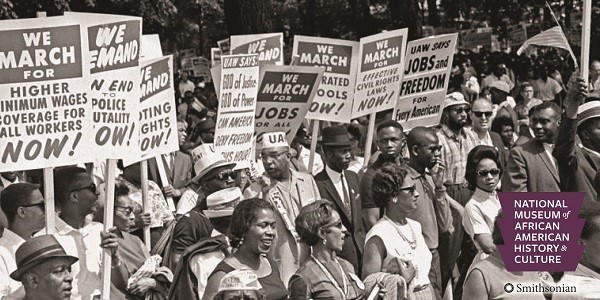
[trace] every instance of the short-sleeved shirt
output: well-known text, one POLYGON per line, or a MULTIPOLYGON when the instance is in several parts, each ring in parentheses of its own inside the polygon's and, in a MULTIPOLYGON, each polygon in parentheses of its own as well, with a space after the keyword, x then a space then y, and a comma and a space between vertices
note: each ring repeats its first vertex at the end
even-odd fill
POLYGON ((473 264, 487 257, 487 255, 481 251, 480 245, 474 239, 475 234, 492 234, 493 230, 493 223, 501 208, 497 193, 494 191, 490 193, 477 188, 469 201, 465 206, 465 212, 462 221, 465 230, 473 240, 476 247, 480 252, 474 260, 473 264))
POLYGON ((468 153, 477 145, 477 143, 472 135, 467 133, 463 127, 457 135, 451 131, 449 127, 443 124, 442 127, 437 134, 440 144, 442 147, 441 155, 442 162, 446 168, 444 175, 444 184, 460 184, 465 182, 465 172, 468 153))
POLYGON ((545 81, 540 78, 536 80, 531 81, 531 83, 534 88, 535 93, 537 98, 541 99, 543 101, 553 101, 556 95, 562 91, 562 88, 558 82, 549 76, 546 81, 545 81))
POLYGON ((0 239, 0 298, 11 294, 19 289, 22 285, 21 283, 10 278, 9 275, 17 269, 15 257, 15 254, 18 247, 26 241, 18 235, 6 228, 5 228, 0 239))
POLYGON ((180 218, 176 224, 173 233, 173 238, 171 247, 171 251, 175 253, 181 253, 188 247, 194 244, 203 238, 210 237, 213 230, 213 227, 208 218, 201 213, 193 209, 192 211, 180 218))

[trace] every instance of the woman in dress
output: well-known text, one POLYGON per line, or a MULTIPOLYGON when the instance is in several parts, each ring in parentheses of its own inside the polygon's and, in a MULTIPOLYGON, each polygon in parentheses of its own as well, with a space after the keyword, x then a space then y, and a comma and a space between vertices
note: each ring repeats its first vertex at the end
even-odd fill
POLYGON ((318 200, 302 208, 295 222, 295 226, 301 241, 312 248, 312 253, 310 258, 291 278, 289 283, 290 299, 360 299, 363 294, 364 284, 355 273, 352 264, 336 255, 336 251, 342 251, 346 230, 342 224, 339 214, 331 203, 325 200, 318 200))
POLYGON ((434 294, 428 276, 431 265, 432 255, 425 243, 420 224, 408 218, 409 214, 416 209, 418 195, 415 184, 408 174, 406 169, 395 164, 384 165, 374 176, 372 186, 373 198, 378 206, 385 209, 384 216, 367 232, 363 264, 363 278, 375 273, 380 272, 402 275, 409 287, 408 292, 414 295, 413 299, 434 299, 434 294))
MULTIPOLYGON (((134 226, 134 203, 129 197, 130 190, 123 182, 117 182, 115 188, 114 224, 117 229, 116 233, 118 238, 118 243, 117 254, 128 273, 126 277, 130 278, 144 263, 150 256, 149 252, 143 242, 136 236, 128 233, 132 226, 134 226)), ((147 295, 152 299, 166 299, 170 282, 173 276, 170 270, 165 267, 159 267, 157 272, 146 277, 140 278, 132 283, 127 290, 120 290, 129 299, 144 299, 147 295)))
MULTIPOLYGON (((540 292, 523 293, 513 292, 513 290, 517 285, 531 286, 540 284, 547 285, 552 280, 546 272, 513 272, 507 271, 501 256, 497 249, 485 259, 473 264, 467 274, 463 289, 462 300, 481 299, 512 299, 543 300, 547 298, 540 292), (508 282, 512 286, 507 286, 508 282)), ((504 244, 497 221, 493 223, 492 240, 495 245, 500 245, 504 244)), ((501 210, 496 220, 502 218, 501 210)))
POLYGON ((256 273, 259 282, 266 293, 266 300, 286 299, 288 295, 286 287, 281 280, 279 271, 273 261, 266 256, 270 249, 276 236, 274 208, 268 201, 257 198, 241 201, 236 207, 232 215, 230 229, 230 243, 233 248, 237 249, 233 255, 227 257, 217 265, 213 273, 209 276, 203 299, 212 300, 217 293, 222 278, 227 274, 237 269, 247 268, 256 273))
POLYGON ((465 229, 473 241, 478 251, 472 263, 472 265, 483 259, 496 250, 492 237, 493 223, 501 208, 496 189, 503 172, 498 152, 492 147, 483 145, 479 145, 472 149, 468 154, 466 167, 465 178, 469 185, 469 188, 474 191, 473 195, 465 206, 465 212, 462 222, 465 229))

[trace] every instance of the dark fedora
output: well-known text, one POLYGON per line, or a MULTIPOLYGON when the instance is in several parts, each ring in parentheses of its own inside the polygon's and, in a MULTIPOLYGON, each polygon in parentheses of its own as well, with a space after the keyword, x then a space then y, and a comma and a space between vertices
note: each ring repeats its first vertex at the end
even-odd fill
POLYGON ((49 259, 56 258, 64 258, 69 260, 72 264, 78 261, 78 258, 67 254, 63 248, 53 235, 42 235, 42 236, 34 237, 28 240, 19 247, 16 252, 16 256, 17 270, 10 274, 11 278, 17 281, 21 281, 23 275, 27 273, 32 268, 44 262, 49 259))
POLYGON ((322 134, 322 140, 321 144, 324 146, 351 146, 352 142, 350 141, 349 134, 346 128, 342 126, 331 126, 323 129, 322 134))

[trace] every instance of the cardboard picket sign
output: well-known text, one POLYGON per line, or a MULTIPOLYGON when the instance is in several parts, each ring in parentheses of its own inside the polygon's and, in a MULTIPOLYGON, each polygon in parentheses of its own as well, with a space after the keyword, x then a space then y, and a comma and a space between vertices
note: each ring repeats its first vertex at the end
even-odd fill
POLYGON ((128 158, 123 160, 124 165, 127 166, 136 162, 179 150, 176 110, 174 98, 173 63, 173 57, 170 55, 157 59, 148 60, 141 62, 138 75, 141 79, 141 96, 139 99, 139 112, 136 116, 140 115, 137 121, 138 127, 139 140, 137 149, 137 156, 128 158))
POLYGON ((160 41, 158 34, 151 34, 147 35, 142 35, 140 49, 140 61, 151 59, 159 58, 163 56, 162 49, 160 41))
POLYGON ((219 66, 222 53, 220 49, 221 48, 211 48, 211 67, 219 66))
POLYGON ((401 123, 406 131, 418 126, 431 126, 439 123, 444 106, 444 101, 448 86, 452 67, 453 57, 456 47, 458 35, 454 33, 445 35, 433 36, 409 42, 407 48, 406 63, 400 88, 399 97, 393 115, 393 119, 401 123))
POLYGON ((324 38, 301 36, 295 36, 293 51, 294 63, 299 66, 322 66, 326 68, 322 78, 320 86, 310 107, 306 117, 310 119, 339 122, 349 122, 352 112, 352 105, 356 76, 356 72, 358 65, 358 42, 324 38))
POLYGON ((253 54, 255 53, 259 55, 259 61, 269 62, 273 64, 282 65, 284 64, 283 51, 283 33, 269 33, 265 34, 235 35, 230 37, 231 54, 253 54))
POLYGON ((214 144, 217 153, 221 153, 228 162, 240 162, 247 161, 251 159, 254 130, 254 122, 259 75, 258 58, 258 54, 242 54, 238 55, 226 55, 222 56, 220 87, 219 105, 215 131, 214 144))
POLYGON ((220 86, 221 70, 221 66, 219 65, 214 67, 210 69, 210 71, 213 83, 214 83, 215 91, 216 95, 220 95, 220 86))
POLYGON ((257 142, 260 143, 262 134, 266 132, 286 132, 286 137, 290 145, 303 120, 319 87, 325 68, 320 67, 283 66, 266 65, 261 67, 260 72, 260 81, 257 99, 255 121, 255 131, 257 135, 257 142))
POLYGON ((95 145, 94 156, 99 159, 135 159, 138 136, 138 108, 140 93, 140 84, 139 67, 142 20, 138 17, 116 15, 66 12, 64 17, 77 22, 82 26, 82 38, 84 42, 84 61, 88 67, 86 71, 90 72, 88 76, 87 86, 92 107, 92 120, 94 124, 94 128, 91 132, 95 145))
POLYGON ((93 160, 92 136, 88 134, 91 130, 91 98, 84 78, 87 68, 83 57, 86 40, 82 38, 81 27, 77 22, 63 17, 47 17, 41 23, 39 19, 0 20, 0 37, 3 42, 0 46, 0 172, 63 166, 93 160))
POLYGON ((408 30, 405 28, 381 33, 360 39, 359 54, 360 60, 354 96, 354 101, 352 113, 352 118, 355 118, 374 113, 394 108, 398 97, 398 93, 404 67, 406 43, 408 30))
POLYGON ((221 51, 221 55, 227 55, 231 54, 230 52, 231 48, 230 39, 228 38, 225 39, 217 41, 218 46, 221 51))

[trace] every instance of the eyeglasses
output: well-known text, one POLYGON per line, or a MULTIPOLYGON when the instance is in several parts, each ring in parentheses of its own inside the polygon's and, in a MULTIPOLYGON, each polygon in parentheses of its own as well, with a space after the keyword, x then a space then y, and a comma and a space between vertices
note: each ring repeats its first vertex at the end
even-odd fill
POLYGON ((482 112, 484 111, 473 111, 473 113, 476 117, 481 118, 483 117, 484 114, 487 118, 490 118, 492 116, 492 112, 490 111, 482 112))
POLYGON ((399 191, 408 191, 410 194, 414 194, 416 190, 416 185, 415 185, 408 187, 404 188, 400 188, 399 191))
POLYGON ((470 108, 466 107, 457 107, 459 108, 454 108, 452 109, 455 113, 460 114, 464 113, 462 112, 468 113, 470 112, 470 108))
POLYGON ((82 190, 87 189, 91 192, 95 194, 98 191, 96 186, 95 183, 93 183, 88 186, 72 190, 70 191, 73 192, 82 190))
POLYGON ((121 208, 125 210, 120 211, 127 216, 128 216, 133 213, 134 209, 133 207, 129 206, 115 206, 115 208, 121 208))
POLYGON ((261 152, 261 158, 263 161, 267 161, 269 158, 274 160, 278 159, 281 155, 288 153, 287 151, 283 151, 278 153, 262 154, 261 152))
POLYGON ((211 180, 217 179, 220 180, 224 180, 228 178, 234 179, 234 180, 236 179, 238 175, 236 171, 224 171, 208 179, 211 180))
POLYGON ((27 205, 21 205, 21 207, 32 207, 39 206, 44 212, 45 210, 45 203, 43 202, 38 202, 38 203, 27 205))
POLYGON ((500 170, 498 169, 493 169, 489 170, 481 170, 477 172, 478 175, 482 177, 487 177, 489 173, 490 174, 494 176, 498 175, 500 172, 500 170))

